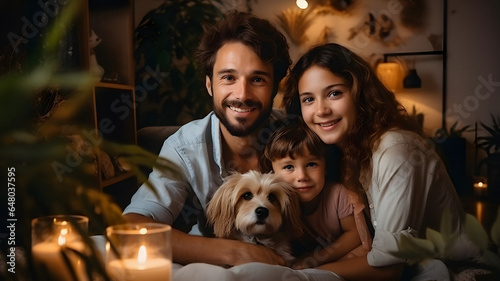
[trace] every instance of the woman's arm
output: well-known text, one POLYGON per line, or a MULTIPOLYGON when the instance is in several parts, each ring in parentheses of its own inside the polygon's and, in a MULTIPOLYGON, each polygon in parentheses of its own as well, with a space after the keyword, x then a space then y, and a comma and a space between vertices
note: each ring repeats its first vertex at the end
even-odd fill
POLYGON ((370 280, 374 281, 381 280, 385 281, 396 280, 400 280, 404 268, 404 264, 398 264, 381 267, 373 267, 369 265, 366 256, 349 259, 325 264, 318 267, 320 269, 331 271, 339 275, 348 280, 353 281, 359 280, 362 281, 370 280))
POLYGON ((357 247, 361 245, 360 238, 356 227, 355 220, 353 215, 350 215, 340 220, 340 224, 343 232, 335 241, 326 247, 308 254, 304 257, 302 257, 295 262, 293 266, 294 269, 299 269, 320 265, 338 260, 357 247))
MULTIPOLYGON (((269 264, 284 265, 284 260, 273 251, 263 246, 247 243, 240 241, 191 235, 185 233, 176 229, 172 229, 171 241, 173 261, 176 263, 185 264, 199 262, 220 265, 228 265, 232 266, 252 262, 260 262, 269 264)), ((156 222, 152 219, 138 214, 131 214, 123 215, 127 221, 136 223, 143 222, 156 222)))

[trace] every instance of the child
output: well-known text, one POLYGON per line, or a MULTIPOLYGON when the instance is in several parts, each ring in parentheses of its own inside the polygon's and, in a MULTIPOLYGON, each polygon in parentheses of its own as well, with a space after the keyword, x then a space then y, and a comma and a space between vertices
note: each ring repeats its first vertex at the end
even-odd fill
POLYGON ((358 203, 353 207, 353 202, 359 202, 355 194, 349 191, 341 184, 337 182, 326 182, 326 161, 325 156, 326 148, 319 137, 300 121, 292 121, 288 125, 282 126, 272 134, 264 151, 264 158, 261 164, 263 172, 273 171, 286 181, 293 185, 299 196, 303 220, 306 235, 298 242, 304 249, 306 253, 298 258, 292 267, 296 269, 314 267, 341 259, 345 259, 366 254, 371 248, 371 239, 362 210, 365 205, 358 203))

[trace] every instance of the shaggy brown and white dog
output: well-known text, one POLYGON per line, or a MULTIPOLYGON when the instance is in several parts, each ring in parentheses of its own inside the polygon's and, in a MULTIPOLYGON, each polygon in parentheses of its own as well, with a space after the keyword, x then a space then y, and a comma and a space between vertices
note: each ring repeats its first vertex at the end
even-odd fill
POLYGON ((225 182, 216 192, 207 207, 207 221, 214 226, 214 234, 218 237, 245 241, 266 246, 274 250, 278 255, 282 256, 286 263, 290 264, 294 259, 291 253, 290 240, 302 235, 303 230, 300 218, 300 208, 297 194, 291 185, 281 180, 274 174, 265 174, 255 171, 250 171, 244 174, 236 173, 228 176, 225 182))

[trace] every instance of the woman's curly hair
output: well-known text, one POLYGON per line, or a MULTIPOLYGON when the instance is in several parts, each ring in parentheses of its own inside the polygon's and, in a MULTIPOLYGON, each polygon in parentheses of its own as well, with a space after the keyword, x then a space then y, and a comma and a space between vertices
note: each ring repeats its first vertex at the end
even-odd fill
POLYGON ((288 114, 294 114, 301 115, 301 110, 298 89, 298 82, 304 72, 312 66, 318 66, 329 70, 334 74, 344 79, 351 90, 357 114, 355 124, 348 133, 346 140, 347 146, 343 148, 341 173, 343 181, 347 188, 360 192, 362 187, 359 181, 360 171, 370 168, 371 164, 372 152, 377 144, 377 140, 388 130, 396 128, 413 131, 421 134, 421 129, 414 118, 408 115, 405 109, 396 99, 394 93, 388 90, 376 76, 369 64, 359 56, 342 46, 333 43, 314 47, 301 57, 292 70, 285 82, 283 103, 288 114))

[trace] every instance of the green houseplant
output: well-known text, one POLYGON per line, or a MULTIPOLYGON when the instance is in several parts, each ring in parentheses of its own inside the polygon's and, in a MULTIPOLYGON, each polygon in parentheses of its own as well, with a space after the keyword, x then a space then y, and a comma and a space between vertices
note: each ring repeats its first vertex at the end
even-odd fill
MULTIPOLYGON (((72 141, 61 134, 62 129, 69 128, 82 134, 89 131, 79 117, 79 113, 83 110, 96 78, 84 72, 65 71, 61 69, 60 44, 73 22, 82 2, 78 1, 70 1, 54 19, 54 23, 35 40, 29 57, 22 54, 12 60, 19 61, 20 68, 0 75, 0 109, 3 118, 0 119, 0 164, 7 178, 7 187, 0 193, 0 218, 2 227, 6 221, 9 226, 0 228, 1 240, 6 243, 0 243, 1 260, 12 262, 6 266, 0 267, 0 280, 49 280, 47 276, 34 268, 30 251, 31 245, 31 219, 38 217, 57 214, 70 215, 83 215, 89 218, 89 234, 103 234, 106 226, 123 222, 122 211, 112 198, 101 191, 95 183, 96 178, 93 170, 96 164, 91 154, 99 150, 122 155, 140 180, 145 180, 146 176, 140 171, 140 166, 155 166, 166 171, 172 171, 172 166, 166 161, 156 162, 156 156, 134 145, 120 145, 95 138, 83 156, 72 145, 72 141), (67 102, 50 116, 41 122, 36 116, 38 100, 46 95, 39 94, 54 91, 64 92, 67 102), (56 163, 66 164, 69 169, 64 175, 58 176, 56 163)), ((89 274, 108 280, 92 241, 85 235, 87 244, 91 251, 85 259, 89 274)))
POLYGON ((465 133, 471 131, 471 126, 467 125, 460 127, 456 121, 449 128, 441 128, 436 131, 433 137, 433 141, 436 146, 436 150, 442 159, 446 167, 450 177, 459 195, 471 195, 473 191, 471 185, 466 177, 466 158, 467 142, 463 135, 465 133))
POLYGON ((472 214, 466 214, 464 221, 464 227, 463 231, 466 236, 472 243, 476 245, 479 252, 480 259, 463 261, 454 260, 452 249, 461 246, 456 244, 459 242, 458 233, 451 231, 451 221, 449 212, 444 212, 441 221, 441 225, 439 230, 427 228, 425 234, 425 238, 418 238, 411 236, 403 236, 399 243, 400 250, 391 254, 406 259, 410 265, 415 264, 430 259, 442 259, 449 268, 451 280, 485 280, 489 281, 497 280, 500 275, 500 208, 497 214, 496 219, 489 233, 485 230, 479 221, 472 214))
POLYGON ((209 112, 212 106, 210 97, 206 92, 204 76, 198 68, 195 58, 195 52, 203 30, 203 22, 214 22, 222 13, 208 1, 178 0, 164 0, 162 4, 145 15, 135 30, 135 36, 136 84, 140 84, 145 79, 155 78, 158 83, 147 91, 147 97, 145 93, 137 94, 138 106, 138 128, 154 125, 181 125, 193 119, 201 118, 209 112))
POLYGON ((487 131, 490 135, 482 136, 477 138, 477 146, 485 151, 487 155, 480 163, 479 166, 486 165, 488 182, 488 194, 492 195, 490 198, 497 200, 500 200, 500 117, 496 117, 491 113, 491 123, 490 125, 480 122, 481 127, 487 131))

